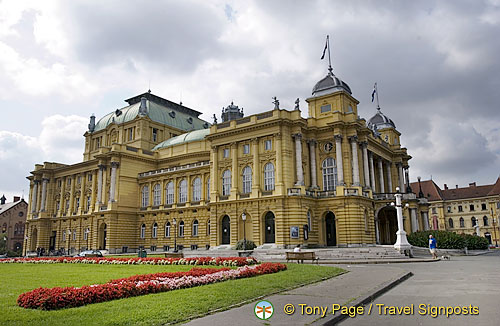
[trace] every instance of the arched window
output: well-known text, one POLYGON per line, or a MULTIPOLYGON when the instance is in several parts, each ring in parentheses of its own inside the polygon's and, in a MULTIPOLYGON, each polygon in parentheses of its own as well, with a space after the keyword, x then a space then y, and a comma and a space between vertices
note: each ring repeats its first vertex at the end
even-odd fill
POLYGON ((159 183, 155 184, 155 185, 153 189, 153 206, 159 206, 161 203, 161 187, 159 183))
POLYGON ((140 234, 140 238, 143 239, 145 238, 145 234, 146 226, 147 225, 143 224, 141 226, 140 234))
POLYGON ((170 222, 167 222, 165 226, 165 237, 170 237, 170 234, 171 226, 170 222))
POLYGON ((243 170, 242 176, 243 192, 244 193, 249 193, 251 192, 252 184, 252 169, 249 167, 251 166, 246 166, 243 170))
POLYGON ((197 202, 201 200, 201 178, 199 177, 197 177, 193 180, 192 201, 197 202))
POLYGON ((334 191, 337 184, 337 170, 334 159, 330 157, 329 157, 324 160, 322 164, 323 184, 323 190, 326 191, 334 191))
POLYGON ((174 186, 172 181, 171 181, 167 183, 166 188, 165 197, 166 195, 165 201, 167 205, 169 205, 173 204, 174 200, 174 186))
POLYGON ((87 241, 88 239, 88 234, 90 233, 90 229, 88 228, 86 228, 84 232, 84 240, 87 241))
POLYGON ((179 226, 179 237, 183 237, 184 235, 184 222, 182 221, 180 221, 179 226))
POLYGON ((156 221, 153 225, 152 230, 152 238, 157 238, 158 223, 157 225, 156 221))
POLYGON ((466 227, 465 226, 464 223, 464 219, 461 217, 459 221, 461 229, 462 228, 466 227))
POLYGON ((484 226, 488 226, 488 217, 487 216, 483 216, 483 220, 484 226))
POLYGON ((62 240, 65 241, 66 239, 66 232, 67 231, 63 230, 62 235, 62 240))
POLYGON ((17 235, 18 233, 18 225, 16 222, 14 229, 14 235, 17 235))
POLYGON ((146 185, 142 188, 141 193, 142 197, 141 203, 141 207, 147 207, 149 204, 149 187, 150 186, 146 185))
POLYGON ((207 235, 210 235, 210 219, 208 219, 207 222, 207 235))
POLYGON ((312 229, 312 215, 310 209, 307 213, 307 219, 308 231, 310 232, 312 229))
POLYGON ((210 201, 210 177, 207 178, 206 189, 206 195, 207 201, 210 201))
POLYGON ((471 219, 472 227, 475 227, 477 223, 477 221, 475 217, 472 217, 471 219))
POLYGON ((225 170, 223 173, 222 178, 222 195, 224 196, 228 196, 230 195, 231 181, 231 173, 229 170, 225 170))
POLYGON ((198 236, 198 229, 199 225, 198 220, 194 220, 193 222, 192 231, 192 236, 198 236))
POLYGON ((454 228, 454 225, 452 217, 451 219, 450 217, 448 221, 449 223, 449 228, 454 228))
POLYGON ((78 230, 74 229, 73 234, 73 240, 77 240, 77 231, 78 230))
POLYGON ((184 179, 180 181, 179 186, 179 203, 185 203, 187 200, 187 183, 186 179, 184 179))
POLYGON ((269 162, 264 167, 264 190, 266 191, 270 191, 274 190, 275 184, 275 178, 274 167, 273 163, 269 162))
POLYGON ((88 212, 90 210, 91 202, 91 196, 87 196, 86 211, 88 212))

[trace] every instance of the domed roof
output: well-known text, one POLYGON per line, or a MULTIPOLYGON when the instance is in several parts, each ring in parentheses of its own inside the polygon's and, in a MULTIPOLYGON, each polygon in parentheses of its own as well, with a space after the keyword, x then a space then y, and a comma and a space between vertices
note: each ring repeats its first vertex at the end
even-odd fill
POLYGON ((176 145, 190 142, 203 140, 210 132, 210 129, 200 129, 202 130, 197 130, 193 131, 170 138, 160 143, 153 148, 153 150, 156 150, 176 145))
POLYGON ((312 95, 318 96, 331 93, 335 91, 343 90, 351 94, 352 94, 350 87, 346 83, 336 76, 330 71, 324 78, 317 82, 312 91, 312 95))
POLYGON ((377 108, 377 112, 373 117, 369 119, 368 123, 368 127, 374 131, 381 129, 388 128, 392 128, 396 129, 394 122, 381 112, 380 108, 377 108))

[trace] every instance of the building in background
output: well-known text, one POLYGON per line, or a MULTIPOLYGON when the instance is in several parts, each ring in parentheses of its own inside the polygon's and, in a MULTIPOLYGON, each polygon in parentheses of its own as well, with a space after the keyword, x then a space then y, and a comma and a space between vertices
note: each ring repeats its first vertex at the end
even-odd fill
POLYGON ((7 237, 6 242, 8 250, 20 252, 23 249, 25 225, 27 216, 27 210, 28 204, 20 197, 15 196, 12 202, 7 202, 6 198, 3 194, 0 200, 0 228, 2 236, 7 237))
POLYGON ((105 249, 112 253, 134 252, 140 248, 151 250, 171 250, 177 245, 186 248, 229 248, 244 239, 253 241, 260 247, 286 247, 304 244, 311 246, 355 246, 395 243, 397 227, 396 210, 391 205, 397 186, 404 192, 405 212, 405 228, 407 232, 428 228, 428 206, 425 198, 419 198, 411 191, 407 150, 401 146, 400 135, 394 123, 377 108, 376 114, 367 121, 358 115, 358 103, 347 84, 332 73, 332 69, 315 85, 308 100, 308 118, 302 118, 298 99, 293 110, 282 109, 275 97, 272 109, 245 117, 242 109, 233 103, 222 109, 222 122, 210 124, 198 118, 199 112, 147 92, 127 100, 127 106, 113 111, 98 121, 92 116, 85 136, 84 161, 71 165, 47 162, 36 165, 30 176, 30 202, 26 249, 32 251, 39 247, 51 250, 63 249, 70 252, 88 249, 105 249))
POLYGON ((443 190, 431 180, 413 183, 411 185, 415 192, 419 193, 429 201, 430 207, 429 223, 433 229, 440 230, 447 230, 462 234, 477 234, 486 237, 492 245, 500 241, 500 232, 498 223, 498 219, 500 212, 500 178, 493 184, 477 186, 476 182, 470 183, 468 187, 460 187, 450 188, 445 184, 443 190))

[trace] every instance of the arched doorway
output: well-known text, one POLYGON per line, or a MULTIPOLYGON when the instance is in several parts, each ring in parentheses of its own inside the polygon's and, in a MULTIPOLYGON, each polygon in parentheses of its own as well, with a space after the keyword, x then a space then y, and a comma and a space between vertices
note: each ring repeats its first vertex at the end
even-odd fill
POLYGON ((398 229, 397 221, 396 208, 389 206, 383 208, 379 211, 377 217, 378 221, 379 238, 380 244, 387 245, 393 245, 396 241, 396 233, 398 229))
POLYGON ((108 224, 104 223, 99 227, 99 248, 100 250, 104 250, 106 249, 107 231, 107 225, 108 224))
POLYGON ((489 232, 486 232, 484 236, 485 236, 485 237, 488 241, 490 245, 492 244, 492 240, 491 235, 489 232))
POLYGON ((264 224, 265 226, 265 243, 275 243, 275 215, 270 211, 266 213, 265 218, 264 224))
POLYGON ((30 246, 30 251, 36 251, 37 249, 37 228, 35 228, 32 230, 30 246))
POLYGON ((333 212, 329 211, 325 216, 325 222, 326 238, 326 242, 327 246, 335 246, 337 245, 336 240, 336 233, 335 216, 333 212))
POLYGON ((221 244, 230 244, 230 219, 228 215, 225 215, 222 219, 221 228, 222 226, 222 235, 221 244))

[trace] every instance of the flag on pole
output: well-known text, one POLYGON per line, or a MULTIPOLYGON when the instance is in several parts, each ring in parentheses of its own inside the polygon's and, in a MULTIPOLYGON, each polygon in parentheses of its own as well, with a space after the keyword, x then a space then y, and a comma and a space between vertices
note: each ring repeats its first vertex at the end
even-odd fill
POLYGON ((326 39, 325 45, 321 58, 321 60, 323 60, 325 56, 326 51, 328 47, 328 35, 327 37, 327 41, 326 39))
POLYGON ((374 86, 372 93, 372 103, 374 100, 374 98, 377 91, 377 83, 375 83, 374 86))

